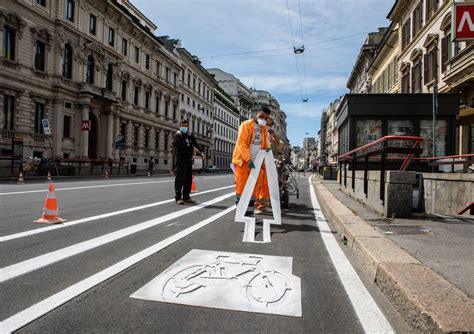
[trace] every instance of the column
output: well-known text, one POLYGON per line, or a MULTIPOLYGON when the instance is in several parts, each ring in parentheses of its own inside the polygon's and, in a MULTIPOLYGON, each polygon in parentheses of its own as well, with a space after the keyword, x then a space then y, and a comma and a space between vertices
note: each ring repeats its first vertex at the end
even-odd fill
POLYGON ((81 157, 86 158, 88 158, 89 135, 89 131, 83 131, 82 128, 82 121, 89 121, 89 117, 90 107, 88 104, 83 104, 81 114, 82 114, 81 123, 81 157))
POLYGON ((114 115, 112 110, 109 110, 108 114, 107 115, 107 125, 106 146, 106 157, 109 158, 113 158, 113 154, 114 134, 114 115))

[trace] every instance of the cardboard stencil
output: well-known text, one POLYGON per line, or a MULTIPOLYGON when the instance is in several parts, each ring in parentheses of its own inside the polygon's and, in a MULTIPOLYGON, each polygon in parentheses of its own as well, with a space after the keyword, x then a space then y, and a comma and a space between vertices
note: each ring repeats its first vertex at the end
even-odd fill
POLYGON ((270 228, 270 224, 281 225, 281 212, 278 175, 274 157, 272 151, 260 150, 254 162, 255 166, 251 171, 243 192, 236 209, 235 221, 245 223, 243 242, 255 242, 255 225, 256 219, 252 217, 246 217, 245 214, 248 208, 256 182, 264 161, 266 165, 266 173, 268 180, 270 194, 270 198, 273 212, 273 219, 263 219, 263 242, 266 243, 271 242, 270 228))

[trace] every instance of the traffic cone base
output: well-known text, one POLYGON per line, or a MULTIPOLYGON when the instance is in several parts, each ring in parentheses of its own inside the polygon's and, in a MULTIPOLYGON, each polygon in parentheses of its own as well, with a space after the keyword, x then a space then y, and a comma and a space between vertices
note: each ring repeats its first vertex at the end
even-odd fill
POLYGON ((194 178, 194 177, 193 175, 192 180, 191 192, 196 192, 197 190, 196 184, 194 178))
POLYGON ((33 221, 34 223, 55 224, 62 223, 66 221, 66 220, 59 217, 58 214, 57 201, 56 201, 54 185, 52 182, 49 187, 44 206, 43 213, 42 217, 38 219, 33 221))
POLYGON ((20 172, 19 177, 17 183, 18 184, 24 184, 24 180, 22 172, 20 172))

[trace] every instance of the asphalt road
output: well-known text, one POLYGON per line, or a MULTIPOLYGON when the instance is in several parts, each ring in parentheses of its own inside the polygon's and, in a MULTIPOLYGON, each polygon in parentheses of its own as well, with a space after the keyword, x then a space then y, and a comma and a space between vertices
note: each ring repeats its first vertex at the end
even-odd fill
POLYGON ((355 333, 389 331, 405 333, 409 330, 390 305, 351 259, 345 265, 344 246, 316 220, 308 179, 298 178, 301 195, 299 200, 292 196, 290 208, 282 213, 283 226, 272 227, 272 243, 242 243, 243 224, 234 222, 233 176, 229 175, 204 176, 196 177, 198 192, 193 196, 201 204, 197 206, 177 206, 173 200, 173 180, 167 177, 64 182, 55 184, 60 216, 68 220, 65 224, 50 226, 32 224, 33 220, 39 218, 46 194, 47 184, 0 185, 0 326, 0 333, 14 330, 31 333, 60 332, 153 332, 172 333, 181 332, 355 333), (292 317, 172 304, 134 299, 131 295, 193 249, 291 257, 293 261, 293 274, 301 278, 302 317, 292 317), (201 221, 208 224, 199 229, 201 221), (385 322, 390 323, 387 327, 380 326, 385 322))

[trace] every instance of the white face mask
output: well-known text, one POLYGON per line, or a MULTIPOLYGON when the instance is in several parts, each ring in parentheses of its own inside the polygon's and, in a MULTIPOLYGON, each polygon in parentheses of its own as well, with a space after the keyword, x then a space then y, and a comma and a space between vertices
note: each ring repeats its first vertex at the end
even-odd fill
POLYGON ((266 120, 262 118, 258 118, 257 121, 260 126, 262 126, 266 125, 267 121, 266 120))

